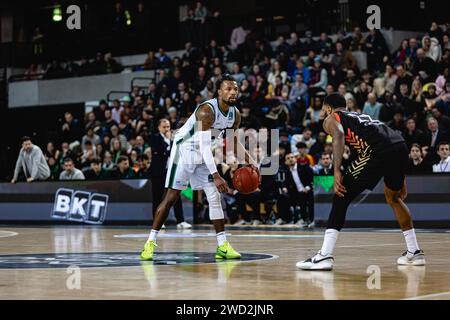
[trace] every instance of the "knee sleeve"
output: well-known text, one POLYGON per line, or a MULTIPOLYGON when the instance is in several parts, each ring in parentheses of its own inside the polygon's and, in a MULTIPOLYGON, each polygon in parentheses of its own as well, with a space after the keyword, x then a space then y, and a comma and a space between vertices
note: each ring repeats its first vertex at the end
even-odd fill
POLYGON ((225 218, 224 217, 224 215, 221 203, 221 197, 219 192, 215 186, 211 187, 208 187, 204 188, 204 191, 208 201, 209 207, 209 215, 211 220, 216 220, 225 218))

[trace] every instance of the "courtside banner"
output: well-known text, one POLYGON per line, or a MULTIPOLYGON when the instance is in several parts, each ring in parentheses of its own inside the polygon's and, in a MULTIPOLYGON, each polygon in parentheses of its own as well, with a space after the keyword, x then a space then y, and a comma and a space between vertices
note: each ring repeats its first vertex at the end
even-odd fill
POLYGON ((55 196, 54 205, 51 213, 51 217, 57 219, 65 219, 70 221, 83 222, 93 224, 102 224, 106 217, 107 211, 107 207, 109 196, 105 194, 86 192, 63 188, 57 190, 55 196))
MULTIPOLYGON (((151 181, 146 179, 131 179, 125 180, 75 181, 36 182, 32 183, 23 182, 14 184, 8 183, 0 183, 0 221, 9 222, 13 221, 20 222, 26 221, 37 222, 95 224, 128 222, 147 223, 153 219, 152 208, 152 190, 151 181)), ((188 222, 193 220, 192 195, 182 194, 184 217, 188 222)), ((170 214, 169 220, 174 219, 170 214)))

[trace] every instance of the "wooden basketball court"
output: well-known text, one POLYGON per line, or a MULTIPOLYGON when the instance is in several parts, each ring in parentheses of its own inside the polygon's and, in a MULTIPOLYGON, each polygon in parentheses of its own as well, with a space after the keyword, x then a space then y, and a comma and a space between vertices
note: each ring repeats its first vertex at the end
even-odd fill
POLYGON ((154 262, 139 262, 139 253, 147 237, 148 229, 128 227, 77 226, 15 227, 1 226, 0 231, 0 299, 271 299, 450 299, 450 231, 417 230, 418 240, 426 255, 427 267, 397 267, 396 260, 405 248, 403 235, 397 230, 349 229, 341 233, 335 253, 335 270, 331 272, 320 271, 310 272, 297 270, 295 264, 298 260, 306 258, 318 250, 322 242, 323 229, 301 231, 297 229, 278 228, 228 229, 228 239, 247 261, 215 262, 213 258, 216 244, 213 229, 205 228, 189 231, 179 231, 169 228, 161 233, 157 254, 154 262))

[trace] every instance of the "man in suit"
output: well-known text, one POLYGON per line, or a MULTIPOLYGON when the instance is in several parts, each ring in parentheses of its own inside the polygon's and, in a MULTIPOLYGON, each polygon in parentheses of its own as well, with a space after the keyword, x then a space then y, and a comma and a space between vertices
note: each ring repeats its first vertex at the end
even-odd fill
MULTIPOLYGON (((167 170, 167 162, 170 155, 172 144, 171 138, 170 123, 167 119, 160 119, 158 123, 158 132, 150 136, 150 146, 152 154, 150 169, 150 178, 152 183, 153 213, 155 213, 162 200, 164 192, 165 181, 167 170)), ((178 229, 188 229, 193 227, 190 224, 184 221, 181 197, 174 203, 174 210, 178 229)))
POLYGON ((290 153, 285 156, 285 164, 287 167, 284 185, 282 188, 282 193, 279 198, 277 205, 280 213, 280 217, 283 221, 287 222, 291 220, 290 206, 300 206, 301 214, 301 219, 296 224, 303 228, 304 227, 312 228, 315 226, 314 221, 314 206, 313 183, 313 169, 308 165, 298 164, 296 158, 293 153, 290 153))
POLYGON ((427 121, 427 125, 428 129, 425 133, 422 143, 422 146, 428 147, 428 158, 431 163, 435 163, 439 161, 439 157, 437 157, 437 149, 439 142, 448 141, 448 137, 447 132, 443 131, 444 130, 439 129, 439 125, 437 120, 433 117, 429 117, 427 121))

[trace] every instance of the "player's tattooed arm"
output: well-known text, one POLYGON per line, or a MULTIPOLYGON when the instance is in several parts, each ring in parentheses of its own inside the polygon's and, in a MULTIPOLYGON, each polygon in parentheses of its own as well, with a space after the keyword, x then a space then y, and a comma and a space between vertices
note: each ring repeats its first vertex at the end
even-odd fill
POLYGON ((196 116, 197 120, 199 123, 199 130, 204 131, 209 130, 212 126, 214 122, 215 117, 214 113, 211 109, 207 104, 204 104, 200 106, 196 112, 196 116))
POLYGON ((345 144, 344 131, 342 125, 335 119, 333 115, 329 115, 324 121, 323 125, 325 132, 331 135, 333 139, 333 154, 334 180, 334 190, 337 195, 343 197, 346 190, 342 183, 342 177, 341 168, 345 144))
MULTIPOLYGON (((255 160, 253 159, 245 148, 241 143, 239 140, 237 135, 234 135, 234 153, 237 157, 239 161, 240 156, 244 155, 244 159, 245 163, 255 167, 256 168, 257 168, 257 164, 255 160)), ((239 110, 235 108, 235 121, 233 127, 234 130, 238 130, 240 126, 241 122, 241 115, 239 110)))

